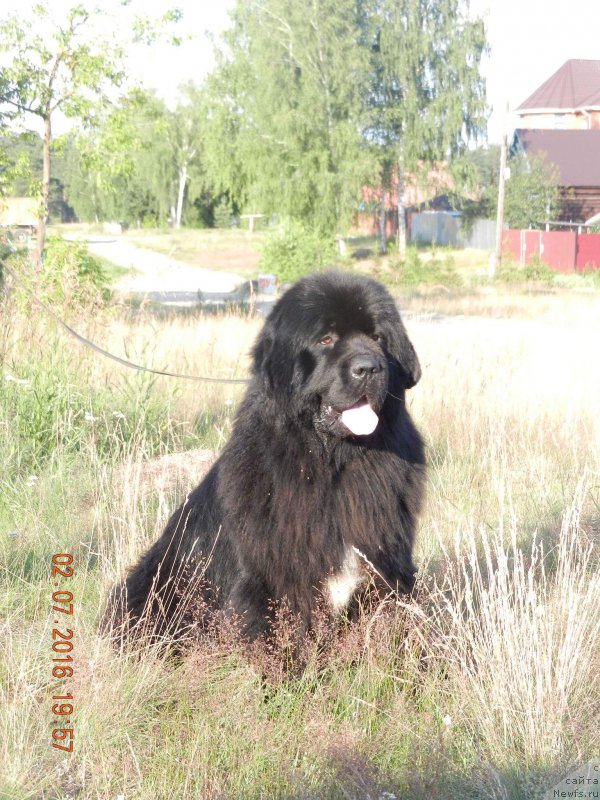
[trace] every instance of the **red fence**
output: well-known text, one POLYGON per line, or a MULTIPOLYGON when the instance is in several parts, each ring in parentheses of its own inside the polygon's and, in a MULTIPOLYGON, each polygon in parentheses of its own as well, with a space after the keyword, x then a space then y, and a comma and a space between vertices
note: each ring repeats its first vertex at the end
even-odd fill
POLYGON ((600 269, 600 234, 578 234, 577 241, 576 269, 580 270, 589 269, 600 269))
POLYGON ((586 269, 600 269, 600 234, 585 234, 572 231, 543 231, 521 230, 506 230, 503 236, 503 252, 509 254, 519 263, 526 264, 535 256, 554 270, 565 272, 575 270, 582 271, 586 269))

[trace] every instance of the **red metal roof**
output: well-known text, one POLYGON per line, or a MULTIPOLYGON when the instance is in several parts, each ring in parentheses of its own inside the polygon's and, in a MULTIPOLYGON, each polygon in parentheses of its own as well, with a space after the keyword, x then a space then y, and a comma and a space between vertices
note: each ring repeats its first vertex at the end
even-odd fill
POLYGON ((570 59, 561 67, 518 107, 517 111, 548 109, 581 109, 600 108, 600 60, 570 59))
POLYGON ((557 166, 559 171, 559 186, 590 187, 600 186, 600 129, 587 130, 517 129, 514 136, 526 154, 541 157, 557 166))

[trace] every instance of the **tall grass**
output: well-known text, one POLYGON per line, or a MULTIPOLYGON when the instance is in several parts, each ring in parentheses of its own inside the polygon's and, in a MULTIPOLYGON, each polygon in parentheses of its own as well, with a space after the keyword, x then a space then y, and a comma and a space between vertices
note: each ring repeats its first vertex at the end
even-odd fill
POLYGON ((558 752, 576 761, 582 749, 591 753, 597 741, 597 721, 600 710, 600 679, 598 646, 600 642, 600 576, 594 545, 581 520, 584 493, 582 488, 565 512, 557 541, 549 549, 535 537, 527 550, 518 545, 519 533, 515 519, 509 521, 508 537, 503 536, 504 531, 470 530, 457 533, 453 551, 446 553, 444 574, 433 582, 430 597, 431 651, 448 669, 449 689, 455 699, 462 698, 458 714, 497 764, 509 769, 517 757, 522 767, 552 766, 558 752))
MULTIPOLYGON (((409 395, 410 408, 426 439, 430 459, 428 499, 417 546, 421 572, 415 599, 388 602, 355 626, 343 630, 326 660, 315 657, 301 673, 263 683, 260 666, 233 647, 206 642, 175 660, 151 644, 141 654, 112 648, 96 631, 108 589, 157 535, 180 498, 197 482, 229 434, 233 413, 243 389, 146 378, 128 373, 59 335, 50 322, 20 315, 8 302, 2 308, 0 399, 0 637, 0 796, 10 798, 388 798, 538 798, 573 766, 599 753, 600 593, 597 538, 600 531, 600 370, 596 353, 600 324, 587 312, 588 298, 566 298, 561 319, 530 311, 530 320, 407 321, 425 371, 422 381, 409 395), (55 552, 74 553, 76 572, 68 587, 74 594, 75 673, 71 681, 51 681, 50 557, 55 552), (51 696, 58 687, 74 693, 75 752, 69 756, 51 748, 51 696)), ((248 350, 260 323, 247 318, 132 318, 111 314, 76 323, 91 338, 125 357, 182 373, 244 376, 248 350)))

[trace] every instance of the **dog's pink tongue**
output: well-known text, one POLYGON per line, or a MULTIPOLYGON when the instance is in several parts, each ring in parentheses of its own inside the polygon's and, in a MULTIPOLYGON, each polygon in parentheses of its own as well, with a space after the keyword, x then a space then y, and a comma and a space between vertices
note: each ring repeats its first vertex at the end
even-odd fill
POLYGON ((341 417, 342 423, 355 435, 369 435, 374 431, 378 423, 378 417, 369 404, 365 402, 363 405, 346 410, 342 412, 341 417))

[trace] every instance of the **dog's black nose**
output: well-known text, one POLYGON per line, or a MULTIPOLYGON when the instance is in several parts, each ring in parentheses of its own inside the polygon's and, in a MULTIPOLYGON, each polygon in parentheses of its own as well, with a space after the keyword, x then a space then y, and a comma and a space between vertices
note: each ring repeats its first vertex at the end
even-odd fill
POLYGON ((382 371, 382 366, 379 360, 374 355, 366 354, 361 354, 361 355, 353 357, 350 363, 350 370, 353 377, 359 379, 367 378, 382 371))

